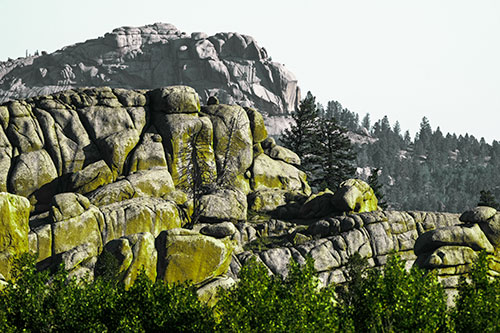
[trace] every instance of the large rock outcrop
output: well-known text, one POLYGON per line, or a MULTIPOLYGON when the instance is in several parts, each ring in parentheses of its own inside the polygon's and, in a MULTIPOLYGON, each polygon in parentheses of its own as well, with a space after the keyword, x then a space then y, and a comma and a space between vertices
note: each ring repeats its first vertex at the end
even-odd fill
POLYGON ((212 36, 197 31, 189 35, 170 24, 156 23, 148 26, 118 28, 102 37, 66 47, 53 53, 27 57, 0 63, 0 104, 9 100, 43 95, 80 87, 91 87, 110 86, 114 88, 141 89, 151 89, 156 87, 183 84, 193 87, 204 100, 216 94, 222 103, 233 104, 256 108, 272 115, 285 114, 295 110, 300 100, 300 93, 295 76, 281 64, 272 61, 265 49, 259 46, 254 38, 237 33, 218 33, 212 36))
POLYGON ((129 90, 108 88, 76 89, 50 95, 8 102, 0 106, 0 164, 0 189, 10 193, 0 193, 0 278, 9 278, 13 257, 28 250, 38 254, 38 267, 43 270, 61 264, 76 278, 88 278, 112 272, 129 287, 143 268, 149 278, 171 282, 189 280, 199 284, 200 297, 212 301, 217 286, 229 286, 237 280, 240 267, 251 257, 256 257, 274 274, 286 275, 290 258, 303 262, 307 256, 312 256, 323 284, 344 283, 348 258, 358 252, 372 266, 383 266, 391 254, 399 254, 410 266, 414 264, 436 271, 452 295, 461 274, 466 273, 479 251, 487 251, 493 258, 491 274, 500 274, 500 214, 494 208, 478 207, 460 216, 446 213, 381 211, 371 188, 361 180, 349 179, 334 193, 328 190, 312 195, 304 173, 297 168, 301 161, 294 153, 277 145, 269 136, 261 115, 255 109, 217 103, 215 98, 203 107, 196 90, 186 86, 172 86, 150 90, 129 90))
MULTIPOLYGON (((55 94, 8 102, 0 106, 0 139, 2 143, 0 188, 9 192, 1 195, 3 232, 0 251, 1 273, 8 279, 11 259, 14 255, 29 250, 38 253, 39 267, 43 269, 62 263, 75 276, 92 276, 100 274, 103 262, 114 261, 118 263, 116 272, 129 286, 143 265, 150 277, 172 281, 177 278, 203 282, 227 271, 233 247, 239 246, 231 240, 234 232, 225 234, 220 228, 206 228, 204 232, 214 235, 188 235, 186 231, 164 237, 166 231, 202 223, 236 223, 246 221, 248 213, 248 197, 253 197, 262 187, 305 198, 311 193, 304 173, 278 156, 274 159, 263 151, 255 155, 253 148, 268 137, 260 114, 254 109, 215 103, 202 107, 196 90, 187 86, 171 86, 152 90, 136 90, 114 89, 107 87, 70 90, 55 94), (182 258, 196 254, 200 265, 214 261, 212 254, 223 249, 220 265, 213 269, 200 266, 189 271, 182 258), (267 163, 258 163, 265 155, 267 163)), ((272 211, 288 204, 291 200, 283 200, 265 208, 251 207, 256 214, 272 211)))

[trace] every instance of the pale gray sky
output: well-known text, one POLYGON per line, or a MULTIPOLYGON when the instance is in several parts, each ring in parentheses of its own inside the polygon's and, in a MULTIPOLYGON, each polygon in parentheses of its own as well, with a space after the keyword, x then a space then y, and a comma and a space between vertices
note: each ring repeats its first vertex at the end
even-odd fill
POLYGON ((417 130, 422 116, 428 116, 434 129, 439 125, 444 132, 469 133, 489 140, 500 140, 500 0, 307 0, 200 1, 184 0, 171 1, 163 0, 88 0, 84 1, 64 0, 0 0, 0 60, 24 56, 27 48, 32 54, 36 49, 51 52, 64 46, 100 36, 119 26, 137 26, 159 22, 172 23, 185 32, 202 31, 212 34, 223 31, 235 31, 255 37, 260 46, 264 46, 275 61, 283 63, 296 75, 303 92, 310 90, 323 105, 329 100, 338 100, 346 107, 362 116, 368 111, 375 120, 387 115, 393 124, 398 119, 403 129, 417 130))

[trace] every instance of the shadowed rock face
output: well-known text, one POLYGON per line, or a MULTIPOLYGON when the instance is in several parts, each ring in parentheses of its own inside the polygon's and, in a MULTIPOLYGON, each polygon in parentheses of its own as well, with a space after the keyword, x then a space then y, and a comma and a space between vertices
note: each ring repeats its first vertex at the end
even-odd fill
POLYGON ((120 27, 102 37, 66 47, 51 54, 46 54, 0 63, 0 104, 8 100, 43 95, 79 87, 91 87, 110 86, 116 88, 139 89, 150 89, 162 86, 184 84, 193 87, 205 102, 209 96, 217 95, 221 103, 234 104, 255 108, 272 115, 285 114, 295 110, 300 100, 300 93, 295 76, 281 64, 272 62, 265 49, 260 47, 252 37, 235 33, 220 33, 210 36, 204 33, 194 33, 188 35, 170 24, 158 23, 140 27, 120 27))

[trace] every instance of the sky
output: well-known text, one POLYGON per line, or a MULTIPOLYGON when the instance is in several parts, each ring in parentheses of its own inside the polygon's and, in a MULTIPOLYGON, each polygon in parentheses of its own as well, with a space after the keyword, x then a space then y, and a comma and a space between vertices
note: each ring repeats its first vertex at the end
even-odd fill
POLYGON ((0 61, 25 55, 27 49, 31 54, 38 50, 52 52, 64 46, 98 37, 120 26, 140 26, 157 22, 171 23, 187 33, 202 31, 211 35, 220 32, 236 32, 253 36, 275 61, 283 63, 297 78, 304 97, 308 90, 324 105, 331 100, 337 100, 345 107, 363 116, 368 112, 373 121, 388 115, 391 125, 398 119, 403 130, 409 129, 412 135, 418 130, 422 117, 427 116, 434 130, 439 126, 444 133, 471 134, 478 138, 484 137, 487 141, 500 140, 500 0, 494 0, 283 0, 223 1, 97 0, 76 1, 72 0, 0 0, 0 61))

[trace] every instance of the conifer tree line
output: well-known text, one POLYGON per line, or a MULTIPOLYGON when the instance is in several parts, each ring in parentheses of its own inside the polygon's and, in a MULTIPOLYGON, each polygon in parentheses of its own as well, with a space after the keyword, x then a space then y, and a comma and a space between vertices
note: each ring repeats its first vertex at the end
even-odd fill
POLYGON ((460 212, 480 204, 493 206, 500 197, 500 178, 497 173, 500 168, 500 142, 487 143, 484 138, 478 139, 469 134, 459 135, 448 133, 444 134, 439 127, 433 128, 428 118, 424 117, 421 122, 419 130, 413 139, 408 130, 403 132, 398 121, 392 124, 387 116, 373 122, 368 113, 361 120, 358 114, 349 110, 336 101, 331 101, 324 107, 316 102, 312 94, 308 93, 297 112, 292 116, 297 124, 284 133, 280 139, 285 146, 297 152, 302 159, 304 171, 308 173, 311 184, 316 189, 327 187, 334 190, 341 181, 354 176, 363 179, 376 187, 378 197, 384 196, 383 201, 389 209, 402 210, 418 210, 460 212), (327 148, 335 148, 337 152, 332 152, 327 148), (327 135, 330 130, 336 135, 327 135))

